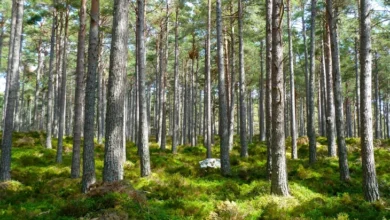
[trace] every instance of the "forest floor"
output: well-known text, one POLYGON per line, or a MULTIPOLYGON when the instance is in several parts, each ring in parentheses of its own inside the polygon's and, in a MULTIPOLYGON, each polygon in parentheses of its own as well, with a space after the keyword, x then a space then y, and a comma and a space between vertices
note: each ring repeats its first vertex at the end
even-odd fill
MULTIPOLYGON (((96 144, 96 175, 99 182, 89 194, 80 194, 81 179, 70 179, 70 173, 72 137, 65 138, 63 164, 55 164, 56 149, 44 149, 44 134, 36 132, 29 133, 15 133, 12 154, 12 181, 0 184, 0 219, 131 219, 289 219, 390 219, 390 140, 375 141, 375 151, 376 169, 381 195, 381 201, 370 203, 364 201, 362 189, 362 176, 359 140, 355 138, 347 139, 349 154, 349 163, 352 180, 348 183, 343 183, 339 179, 337 158, 327 158, 326 138, 318 137, 318 162, 313 166, 309 166, 307 140, 300 137, 298 156, 303 159, 290 160, 290 148, 287 149, 289 186, 291 197, 285 198, 270 195, 270 184, 266 175, 266 148, 263 142, 256 141, 249 146, 249 158, 243 159, 239 157, 239 146, 237 140, 231 154, 232 176, 223 178, 217 170, 203 170, 199 168, 199 161, 205 159, 206 149, 202 146, 193 147, 181 146, 177 155, 171 154, 169 150, 161 152, 155 143, 151 143, 151 162, 153 175, 146 178, 140 178, 139 160, 136 147, 133 143, 127 143, 127 161, 125 165, 125 180, 115 184, 101 184, 104 152, 104 145, 96 144)), ((219 145, 214 145, 213 156, 219 158, 219 145)), ((58 142, 53 138, 53 147, 58 142)))

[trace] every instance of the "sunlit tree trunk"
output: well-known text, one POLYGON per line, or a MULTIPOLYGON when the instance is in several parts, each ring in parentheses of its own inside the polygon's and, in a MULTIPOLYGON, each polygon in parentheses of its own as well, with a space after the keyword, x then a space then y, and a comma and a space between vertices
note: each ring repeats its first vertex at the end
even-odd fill
POLYGON ((11 54, 11 59, 8 60, 9 71, 7 77, 9 88, 7 99, 7 104, 5 113, 2 144, 1 150, 0 171, 0 182, 11 180, 11 154, 12 138, 12 134, 14 127, 14 112, 16 103, 18 98, 19 78, 20 51, 21 43, 23 21, 24 5, 24 1, 22 0, 18 1, 14 0, 12 7, 13 15, 15 15, 15 21, 11 27, 11 29, 14 29, 14 36, 13 41, 10 42, 9 54, 11 54))
POLYGON ((124 113, 123 109, 125 89, 124 87, 126 72, 126 65, 128 54, 127 41, 128 43, 128 18, 129 2, 125 0, 115 0, 114 3, 113 18, 112 35, 110 61, 108 85, 107 98, 106 124, 105 143, 105 153, 104 158, 103 181, 106 182, 113 182, 123 179, 123 138, 123 121, 124 113))
POLYGON ((366 200, 370 202, 377 201, 380 197, 376 175, 374 154, 372 126, 371 91, 372 60, 371 45, 371 17, 370 19, 371 7, 370 0, 361 0, 360 3, 360 65, 361 69, 360 74, 360 113, 361 121, 360 123, 361 127, 360 131, 361 143, 361 148, 363 179, 363 191, 366 200))
POLYGON ((266 167, 267 171, 267 177, 270 181, 272 170, 272 144, 271 146, 272 138, 272 85, 271 81, 272 73, 272 0, 266 0, 266 58, 266 76, 265 107, 266 113, 265 111, 266 123, 266 131, 267 153, 267 163, 266 167))
POLYGON ((81 134, 82 119, 83 99, 83 91, 84 69, 85 40, 86 30, 86 6, 87 0, 81 0, 79 15, 80 26, 78 34, 76 74, 75 98, 74 113, 73 136, 72 160, 71 171, 71 178, 78 178, 80 175, 80 156, 81 134))
POLYGON ((284 196, 289 196, 287 173, 285 149, 284 110, 284 95, 285 87, 284 89, 283 62, 282 30, 282 17, 281 13, 283 10, 283 5, 282 0, 274 0, 272 7, 272 64, 272 118, 272 167, 271 190, 272 194, 284 196))

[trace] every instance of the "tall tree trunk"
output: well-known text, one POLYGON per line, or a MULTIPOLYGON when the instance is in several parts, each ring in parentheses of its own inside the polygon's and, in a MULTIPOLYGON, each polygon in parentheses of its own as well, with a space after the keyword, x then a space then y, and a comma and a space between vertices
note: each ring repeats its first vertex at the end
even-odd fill
POLYGON ((272 172, 272 84, 271 80, 272 74, 272 20, 272 0, 266 0, 266 80, 265 105, 266 113, 265 111, 266 123, 266 131, 267 153, 267 167, 266 165, 267 173, 267 177, 270 181, 272 172))
MULTIPOLYGON (((100 36, 99 37, 99 57, 98 76, 97 80, 98 84, 98 94, 97 115, 97 121, 98 125, 97 138, 98 143, 101 145, 104 134, 104 125, 103 127, 104 119, 104 100, 103 91, 105 86, 104 81, 104 76, 103 47, 103 36, 104 38, 103 32, 99 32, 100 36)), ((130 130, 133 131, 133 129, 130 130)))
POLYGON ((96 87, 96 80, 98 72, 99 56, 99 19, 100 13, 99 0, 92 0, 90 14, 91 12, 89 36, 88 57, 88 68, 86 81, 85 96, 84 121, 84 136, 83 159, 82 193, 86 193, 91 185, 95 183, 96 179, 95 174, 94 142, 94 131, 95 125, 94 121, 95 117, 96 87))
POLYGON ((67 64, 66 66, 67 58, 67 43, 68 33, 69 11, 69 7, 68 2, 66 6, 65 24, 64 39, 62 61, 62 69, 61 84, 61 88, 59 96, 59 109, 60 109, 58 117, 59 117, 58 128, 58 142, 57 149, 56 162, 58 163, 62 163, 63 146, 63 142, 64 126, 65 120, 66 98, 66 82, 67 78, 66 73, 67 64))
POLYGON ((284 115, 284 93, 283 60, 282 31, 282 17, 281 13, 283 10, 283 5, 282 0, 274 0, 272 8, 272 60, 273 63, 272 68, 272 118, 272 167, 271 190, 272 194, 284 196, 289 196, 285 150, 284 115))
MULTIPOLYGON (((34 129, 34 130, 38 130, 38 124, 39 126, 38 119, 38 109, 39 99, 40 93, 39 95, 40 89, 40 78, 43 66, 44 58, 43 60, 42 53, 42 37, 40 37, 38 41, 37 49, 38 61, 38 66, 36 72, 36 82, 35 86, 34 103, 33 123, 34 124, 30 127, 34 129)), ((0 53, 0 58, 1 56, 1 51, 0 53)), ((42 27, 41 25, 41 29, 42 31, 42 27)), ((1 64, 1 60, 0 62, 1 64)))
MULTIPOLYGON (((236 71, 235 58, 235 46, 234 25, 234 20, 233 16, 231 16, 230 21, 230 27, 231 31, 230 36, 230 62, 229 60, 230 66, 230 100, 228 114, 229 112, 229 147, 231 151, 233 147, 234 137, 234 125, 235 103, 235 75, 236 71)), ((233 6, 233 1, 231 1, 230 6, 230 13, 233 14, 234 4, 233 6)))
POLYGON ((260 141, 264 141, 265 139, 265 124, 264 119, 265 121, 264 114, 264 81, 263 58, 263 52, 264 46, 263 39, 260 43, 260 70, 261 74, 259 84, 259 103, 258 107, 259 125, 259 129, 260 141))
POLYGON ((339 52, 337 27, 337 19, 338 13, 337 6, 333 12, 333 0, 327 0, 327 13, 328 23, 330 26, 331 46, 332 60, 332 71, 334 79, 333 81, 334 91, 335 108, 336 118, 337 140, 339 161, 340 177, 341 181, 349 181, 350 177, 348 164, 347 149, 345 141, 345 133, 344 131, 345 127, 344 123, 343 106, 343 101, 341 83, 340 63, 339 56, 339 52))
POLYGON ((316 142, 315 119, 315 113, 314 109, 315 103, 314 93, 315 89, 315 28, 316 10, 317 0, 311 0, 311 16, 310 39, 310 71, 308 84, 309 86, 309 90, 307 98, 308 98, 308 109, 307 132, 309 139, 309 160, 310 164, 314 164, 317 160, 316 151, 316 142))
POLYGON ((113 182, 123 179, 123 125, 123 112, 125 89, 126 65, 128 54, 128 49, 127 45, 128 39, 128 18, 129 2, 125 0, 115 0, 114 2, 112 34, 111 48, 107 98, 106 124, 104 164, 103 177, 103 182, 113 182))
POLYGON ((49 70, 47 100, 47 104, 46 125, 46 141, 45 145, 47 149, 51 149, 52 148, 52 144, 51 142, 52 138, 53 112, 53 99, 54 93, 53 89, 54 61, 55 50, 56 32, 57 15, 56 6, 57 1, 53 0, 53 5, 54 9, 53 14, 53 20, 51 33, 50 48, 50 53, 49 70))
POLYGON ((361 154, 362 158, 363 182, 363 191, 366 200, 370 202, 377 201, 380 197, 376 175, 373 143, 372 120, 371 97, 371 79, 372 71, 371 66, 372 62, 371 45, 371 17, 370 19, 371 7, 370 0, 361 0, 360 3, 360 64, 361 68, 360 77, 360 107, 361 127, 360 132, 362 152, 361 154))
POLYGON ((84 69, 84 60, 85 48, 86 22, 86 6, 87 0, 81 0, 79 15, 80 27, 78 34, 78 41, 76 71, 75 101, 74 110, 73 138, 72 160, 71 171, 71 178, 78 178, 80 175, 80 156, 81 136, 82 116, 83 102, 83 98, 84 94, 83 91, 84 69))
POLYGON ((246 111, 247 106, 246 105, 246 93, 245 70, 244 56, 243 33, 243 16, 242 1, 238 0, 238 5, 239 17, 238 21, 239 41, 239 57, 240 91, 240 141, 241 149, 240 156, 243 157, 248 157, 247 134, 246 122, 247 118, 246 111))
POLYGON ((355 66, 355 79, 356 83, 355 87, 356 99, 356 107, 357 129, 357 133, 360 134, 360 85, 359 81, 360 81, 359 73, 359 69, 358 50, 358 39, 359 38, 355 37, 354 44, 354 50, 355 66))
MULTIPOLYGON (((304 54, 304 66, 306 91, 306 106, 305 111, 306 109, 306 113, 307 119, 309 116, 309 89, 310 91, 309 82, 309 75, 308 58, 307 43, 305 17, 305 13, 302 13, 301 22, 302 20, 302 34, 303 38, 304 54)), ((301 8, 302 12, 305 12, 305 1, 307 0, 301 0, 301 8)), ((307 130, 304 130, 304 134, 305 132, 307 130)))
POLYGON ((7 99, 7 103, 4 120, 5 124, 3 134, 0 163, 0 182, 11 180, 11 157, 12 135, 13 130, 14 126, 14 115, 15 105, 17 101, 18 97, 19 79, 19 74, 20 54, 22 31, 23 22, 24 2, 23 0, 15 1, 12 6, 13 15, 15 15, 15 21, 11 27, 11 29, 14 29, 14 39, 10 43, 9 55, 10 53, 12 58, 8 60, 9 71, 7 75, 7 80, 9 80, 9 89, 7 99))
MULTIPOLYGON (((326 121, 327 125, 327 129, 328 151, 328 156, 332 157, 336 157, 336 144, 335 121, 335 110, 334 103, 333 82, 332 65, 331 58, 331 54, 330 33, 330 29, 329 22, 326 22, 325 26, 324 39, 324 51, 325 65, 327 93, 327 109, 326 113, 327 117, 326 121)), ((329 16, 327 12, 325 16, 329 16)))
POLYGON ((138 7, 137 16, 137 30, 138 42, 137 46, 138 56, 138 66, 139 76, 138 80, 139 102, 139 141, 138 141, 140 153, 141 163, 141 176, 148 176, 151 174, 150 161, 148 129, 147 121, 146 108, 145 83, 145 47, 144 28, 144 24, 145 20, 144 15, 145 4, 144 0, 137 0, 137 9, 138 7))
POLYGON ((222 20, 222 11, 221 0, 216 0, 216 16, 217 38, 217 46, 218 64, 219 80, 218 84, 219 98, 219 127, 220 145, 221 171, 222 175, 230 175, 231 171, 230 166, 229 145, 228 134, 228 125, 227 104, 227 100, 225 88, 225 83, 224 62, 223 58, 222 25, 223 27, 222 20))
POLYGON ((211 144, 212 127, 211 112, 211 86, 210 65, 210 45, 211 23, 211 0, 208 0, 207 24, 206 43, 206 63, 205 67, 206 75, 206 90, 205 94, 206 102, 206 111, 205 109, 206 115, 206 124, 205 122, 206 128, 206 138, 205 136, 206 142, 207 153, 206 155, 207 159, 212 157, 211 144))
POLYGON ((177 4, 176 8, 175 19, 175 48, 174 79, 174 99, 173 118, 174 122, 173 123, 172 147, 172 153, 175 154, 177 153, 178 138, 179 130, 179 108, 180 110, 179 103, 179 73, 178 66, 179 68, 178 58, 179 54, 178 41, 178 27, 179 23, 178 22, 179 11, 179 7, 177 4))
POLYGON ((296 159, 298 158, 297 147, 297 137, 296 126, 295 105, 295 94, 294 73, 294 67, 293 54, 293 50, 291 28, 291 4, 290 0, 287 0, 287 22, 288 34, 289 46, 289 50, 290 82, 290 98, 291 106, 290 104, 291 124, 291 137, 292 143, 291 141, 292 146, 291 151, 292 159, 296 159))
POLYGON ((375 68, 375 137, 376 139, 380 139, 381 137, 380 116, 380 104, 379 87, 379 79, 378 74, 379 76, 378 65, 378 56, 376 51, 374 52, 375 68))

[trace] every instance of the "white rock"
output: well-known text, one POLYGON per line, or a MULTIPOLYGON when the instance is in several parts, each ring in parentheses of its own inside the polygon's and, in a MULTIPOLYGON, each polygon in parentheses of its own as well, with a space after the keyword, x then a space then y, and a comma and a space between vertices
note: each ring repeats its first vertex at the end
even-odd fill
POLYGON ((199 161, 200 167, 203 168, 208 168, 206 167, 215 168, 220 168, 221 166, 221 164, 220 159, 213 158, 209 158, 202 161, 199 161))

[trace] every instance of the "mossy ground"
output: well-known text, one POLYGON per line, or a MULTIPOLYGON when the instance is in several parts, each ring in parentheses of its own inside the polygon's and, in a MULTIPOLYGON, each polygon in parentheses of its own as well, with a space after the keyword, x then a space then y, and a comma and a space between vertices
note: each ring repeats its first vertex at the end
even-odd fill
MULTIPOLYGON (((12 181, 0 184, 0 219, 88 219, 101 216, 107 219, 259 219, 390 219, 390 141, 376 141, 375 155, 378 180, 382 199, 374 203, 364 202, 361 180, 362 176, 359 143, 359 139, 348 139, 349 163, 352 180, 348 183, 342 183, 339 179, 337 158, 326 158, 326 138, 318 137, 318 162, 313 166, 309 166, 307 141, 303 138, 299 140, 299 160, 290 160, 290 148, 287 149, 289 186, 291 197, 285 198, 270 195, 270 184, 265 173, 266 151, 265 144, 258 141, 249 145, 249 158, 243 159, 239 157, 238 141, 231 153, 232 177, 222 177, 217 170, 200 170, 198 162, 205 158, 206 149, 202 146, 192 147, 180 145, 178 154, 172 155, 169 150, 161 152, 153 141, 150 145, 151 149, 151 162, 153 174, 146 178, 140 178, 139 160, 134 143, 127 143, 127 161, 125 167, 125 182, 112 186, 99 185, 93 194, 84 195, 80 193, 80 179, 70 179, 71 148, 72 138, 66 138, 63 164, 55 164, 56 149, 49 150, 43 148, 44 134, 33 131, 33 133, 15 133, 14 138, 15 144, 12 150, 12 181)), ((103 145, 96 144, 96 172, 98 181, 102 181, 102 174, 104 150, 103 145)), ((219 148, 217 144, 213 148, 213 157, 219 157, 219 148)), ((56 146, 55 139, 52 146, 56 146)))

